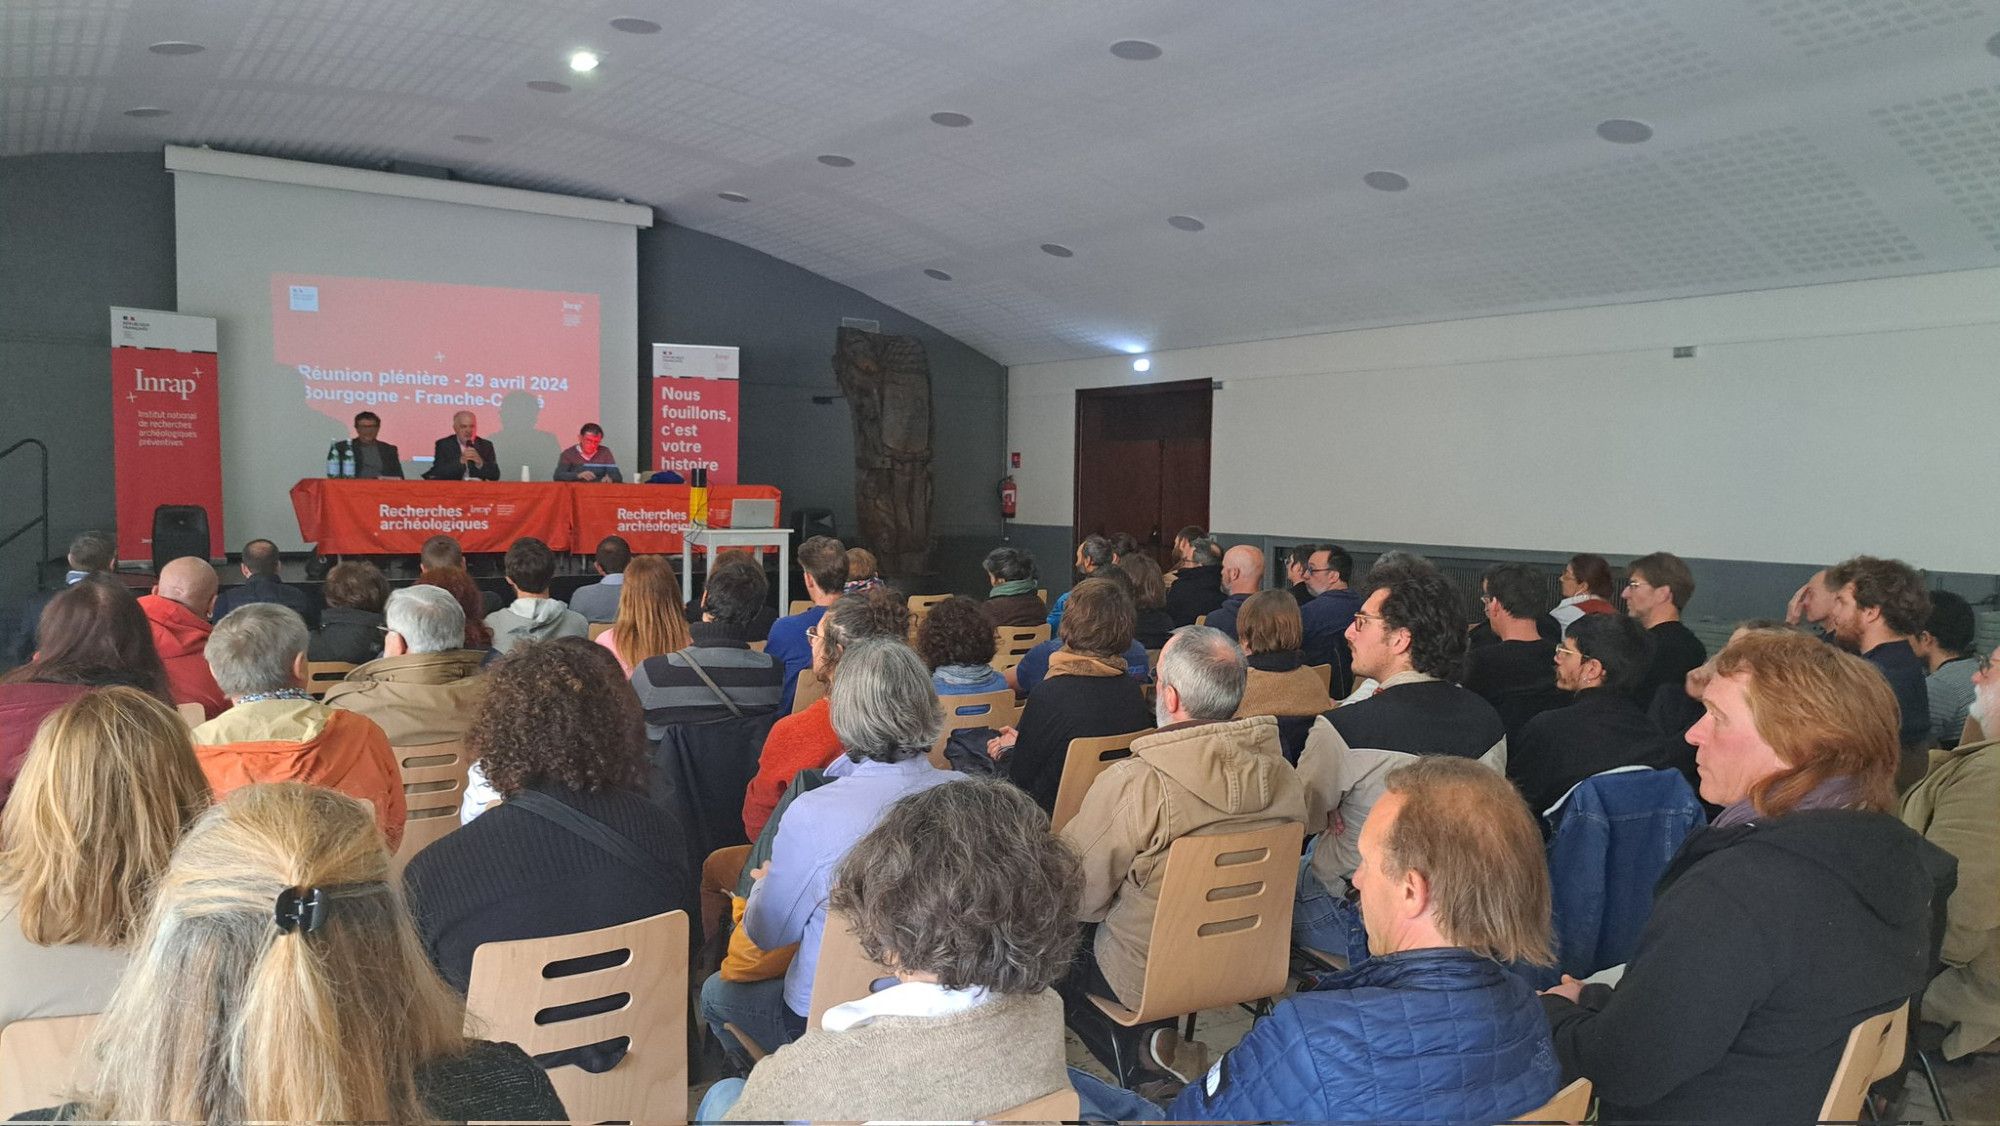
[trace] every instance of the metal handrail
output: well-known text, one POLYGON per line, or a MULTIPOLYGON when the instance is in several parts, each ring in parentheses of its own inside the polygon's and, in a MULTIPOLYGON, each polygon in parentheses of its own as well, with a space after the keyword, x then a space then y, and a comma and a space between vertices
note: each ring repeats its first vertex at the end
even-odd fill
POLYGON ((45 443, 36 438, 24 438, 0 450, 0 461, 26 446, 33 446, 40 453, 40 514, 0 538, 0 548, 5 546, 39 525, 41 534, 41 551, 35 562, 36 586, 40 586, 41 565, 50 557, 49 451, 45 443))

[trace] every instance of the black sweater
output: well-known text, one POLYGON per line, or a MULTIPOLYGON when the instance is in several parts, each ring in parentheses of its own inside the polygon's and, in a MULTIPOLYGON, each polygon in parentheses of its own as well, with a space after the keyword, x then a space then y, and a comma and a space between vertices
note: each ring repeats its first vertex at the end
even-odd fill
POLYGON ((383 654, 384 614, 345 606, 329 606, 323 611, 321 628, 310 636, 308 651, 308 660, 359 664, 374 660, 383 654))
POLYGON ((1543 639, 1528 641, 1505 640, 1472 648, 1467 655, 1463 686, 1489 702, 1499 712, 1510 740, 1535 716, 1568 703, 1571 696, 1556 689, 1553 663, 1556 643, 1543 639))
POLYGON ((1221 587, 1221 568, 1219 564, 1181 567, 1173 584, 1168 587, 1165 609, 1177 627, 1193 624, 1196 618, 1207 614, 1221 604, 1226 597, 1221 587))
POLYGON ((1069 743, 1072 739, 1102 737, 1152 728, 1154 718, 1136 679, 1126 675, 1104 676, 1063 675, 1044 678, 1030 694, 1019 723, 1017 740, 1005 763, 1008 775, 1046 811, 1053 811, 1069 743))
POLYGON ((1496 709, 1472 692, 1442 680, 1402 684, 1381 690, 1366 700, 1338 707, 1324 715, 1351 748, 1397 751, 1415 755, 1447 755, 1477 759, 1483 756, 1505 737, 1505 728, 1496 709))
POLYGON ((1926 987, 1932 880, 1924 853, 1937 850, 1889 813, 1818 809, 1721 829, 1703 828, 1687 838, 1658 884, 1650 918, 1618 987, 1587 986, 1578 1005, 1552 995, 1542 998, 1566 1082, 1580 1075, 1591 1078, 1601 1099, 1600 1121, 1803 1123, 1815 1119, 1852 1026, 1868 1016, 1895 1008, 1926 987))
POLYGON ((1705 646, 1684 623, 1677 619, 1649 628, 1648 634, 1655 648, 1646 676, 1633 693, 1633 698, 1642 708, 1650 705, 1661 686, 1671 685, 1674 692, 1684 693, 1685 676, 1708 659, 1705 646))
POLYGON ((679 908, 698 920, 698 903, 680 828, 664 809, 637 793, 618 791, 582 793, 550 785, 536 789, 613 828, 658 863, 648 875, 536 813, 503 803, 422 850, 410 862, 403 876, 407 898, 425 948, 444 980, 463 994, 468 986, 474 950, 482 943, 577 933, 630 922, 679 908))
POLYGON ((1599 688, 1578 693, 1574 704, 1535 715, 1510 739, 1507 772, 1536 814, 1546 810, 1574 785, 1595 773, 1631 765, 1692 771, 1692 749, 1685 742, 1663 735, 1644 711, 1621 692, 1599 688))

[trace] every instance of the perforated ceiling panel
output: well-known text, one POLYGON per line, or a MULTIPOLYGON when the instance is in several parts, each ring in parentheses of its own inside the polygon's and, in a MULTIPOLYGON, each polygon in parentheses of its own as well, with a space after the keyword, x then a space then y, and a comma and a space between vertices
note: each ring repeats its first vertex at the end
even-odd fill
POLYGON ((744 243, 858 288, 1011 363, 1284 336, 1341 328, 2000 265, 2000 47, 1997 0, 1306 0, 1101 0, 1067 6, 1021 0, 574 0, 0 0, 0 154, 152 150, 168 141, 377 168, 403 160, 447 166, 465 180, 650 203, 674 222, 744 243), (1156 44, 1159 57, 1135 62, 1108 49, 1123 39, 1156 44), (573 75, 564 63, 580 47, 603 54, 595 73, 573 75), (659 23, 655 35, 613 29, 619 16, 659 23), (147 49, 166 40, 200 44, 201 51, 147 49), (1200 230, 1169 227, 1168 216, 1195 216, 1200 230))

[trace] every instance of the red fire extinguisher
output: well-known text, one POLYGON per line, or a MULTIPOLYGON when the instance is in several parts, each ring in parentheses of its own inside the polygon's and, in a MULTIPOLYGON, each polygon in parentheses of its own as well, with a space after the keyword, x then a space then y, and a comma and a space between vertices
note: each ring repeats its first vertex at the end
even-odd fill
POLYGON ((1018 492, 1014 479, 1010 475, 1002 479, 999 486, 999 490, 1001 514, 1004 519, 1013 519, 1017 516, 1018 492))

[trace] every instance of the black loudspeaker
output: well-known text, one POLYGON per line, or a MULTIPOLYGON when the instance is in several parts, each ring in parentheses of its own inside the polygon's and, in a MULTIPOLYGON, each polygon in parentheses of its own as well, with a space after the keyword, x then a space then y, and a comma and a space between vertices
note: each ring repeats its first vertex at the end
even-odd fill
POLYGON ((826 536, 838 539, 834 515, 831 510, 822 508, 799 508, 792 513, 791 525, 796 534, 794 549, 801 543, 814 536, 826 536))
POLYGON ((177 505, 162 505, 155 508, 152 531, 152 561, 156 575, 168 561, 185 556, 209 559, 210 533, 207 511, 199 506, 177 505))

